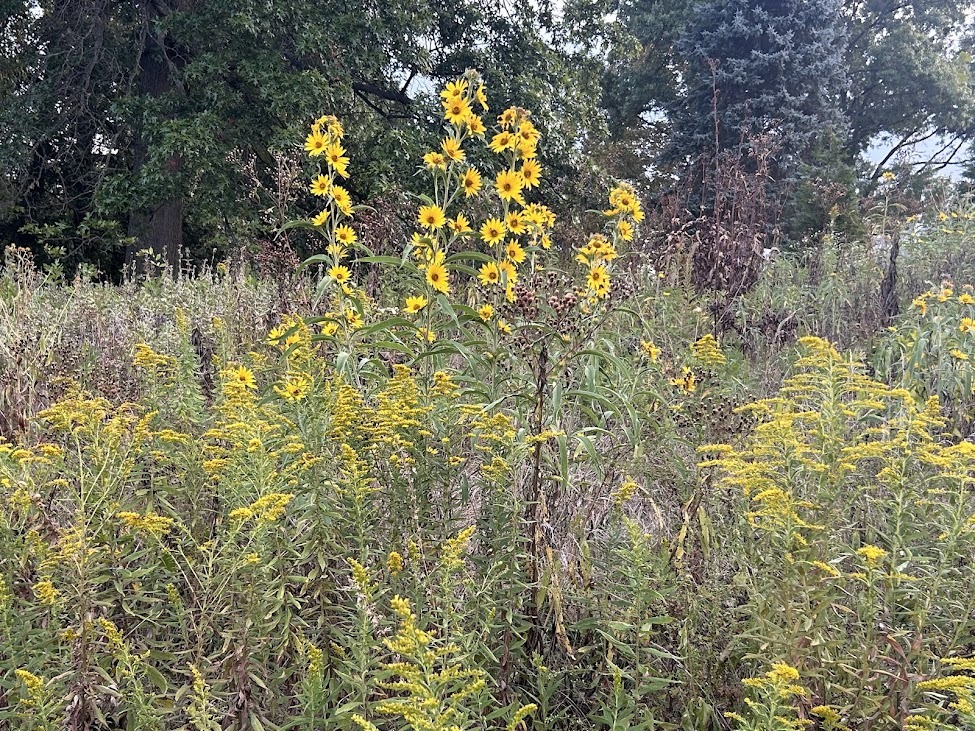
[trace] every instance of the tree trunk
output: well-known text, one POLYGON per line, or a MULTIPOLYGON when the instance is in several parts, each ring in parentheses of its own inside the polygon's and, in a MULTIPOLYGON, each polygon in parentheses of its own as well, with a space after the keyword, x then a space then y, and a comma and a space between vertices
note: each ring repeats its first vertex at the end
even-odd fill
POLYGON ((897 293, 897 260, 899 253, 899 234, 893 234, 887 270, 881 285, 880 294, 883 321, 886 326, 899 314, 899 303, 897 293))
MULTIPOLYGON (((184 201, 181 195, 171 193, 153 201, 148 205, 135 207, 130 211, 129 234, 134 240, 128 247, 126 259, 127 270, 142 273, 157 273, 166 266, 175 272, 183 242, 184 201)), ((164 55, 164 42, 156 39, 152 11, 143 6, 144 21, 147 25, 144 45, 139 61, 139 92, 144 97, 157 98, 175 89, 170 67, 164 55)), ((138 129, 133 143, 132 174, 133 184, 139 186, 143 171, 149 160, 149 129, 138 129)), ((171 190, 166 181, 179 175, 183 162, 180 154, 172 154, 165 162, 162 170, 163 188, 171 190)))

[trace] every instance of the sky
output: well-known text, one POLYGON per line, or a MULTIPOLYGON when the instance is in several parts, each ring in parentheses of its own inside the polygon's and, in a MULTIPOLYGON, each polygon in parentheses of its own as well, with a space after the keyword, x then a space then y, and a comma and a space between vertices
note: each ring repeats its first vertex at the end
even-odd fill
MULTIPOLYGON (((927 161, 945 145, 946 139, 941 135, 919 143, 908 148, 904 154, 906 159, 910 161, 927 161)), ((879 164, 889 152, 896 143, 896 138, 885 139, 879 136, 867 151, 866 157, 874 165, 879 164)), ((972 149, 970 144, 955 157, 957 164, 949 165, 938 174, 953 180, 960 180, 964 169, 964 163, 971 157, 972 149)))

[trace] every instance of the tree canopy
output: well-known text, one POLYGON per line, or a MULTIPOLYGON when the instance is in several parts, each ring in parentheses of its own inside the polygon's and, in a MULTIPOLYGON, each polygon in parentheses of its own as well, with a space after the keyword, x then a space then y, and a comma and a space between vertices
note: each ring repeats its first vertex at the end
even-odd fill
POLYGON ((253 222, 253 201, 244 190, 257 179, 275 176, 274 150, 294 145, 300 130, 322 113, 338 113, 349 123, 351 151, 359 174, 354 193, 363 199, 392 183, 409 185, 418 157, 438 132, 434 88, 472 66, 481 70, 500 102, 517 97, 538 110, 540 126, 550 131, 547 154, 569 165, 573 143, 597 118, 593 96, 584 93, 588 73, 598 82, 598 68, 561 47, 559 23, 545 3, 513 2, 501 13, 481 2, 366 2, 162 0, 41 0, 9 2, 1 77, 7 99, 0 113, 0 155, 5 170, 2 232, 7 239, 30 234, 37 240, 73 242, 80 257, 118 263, 119 243, 130 237, 129 254, 146 247, 172 264, 181 246, 199 250, 253 222))
MULTIPOLYGON (((301 157, 293 154, 309 122, 322 114, 338 114, 347 122, 349 154, 357 171, 352 194, 364 202, 392 188, 411 190, 418 160, 438 136, 436 88, 471 67, 488 82, 494 106, 517 103, 532 109, 545 141, 540 152, 566 200, 586 194, 591 161, 640 185, 673 180, 690 160, 714 147, 747 149, 747 138, 770 133, 778 146, 776 169, 783 173, 813 166, 825 143, 845 169, 856 167, 871 144, 885 134, 892 139, 891 155, 919 140, 938 137, 945 145, 928 167, 962 162, 974 130, 971 7, 946 0, 789 0, 674 0, 513 0, 499 5, 478 0, 310 1, 306 0, 0 0, 0 236, 73 263, 88 262, 111 272, 144 248, 172 264, 182 248, 195 257, 272 235, 284 216, 307 215, 308 195, 292 186, 301 157)), ((862 168, 867 179, 878 176, 884 164, 862 168)))

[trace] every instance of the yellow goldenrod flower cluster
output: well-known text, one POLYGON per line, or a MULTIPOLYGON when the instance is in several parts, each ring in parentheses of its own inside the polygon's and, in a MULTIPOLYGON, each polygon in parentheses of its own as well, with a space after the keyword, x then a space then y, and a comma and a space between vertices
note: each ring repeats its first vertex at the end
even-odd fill
POLYGON ((808 695, 806 689, 798 683, 800 677, 798 671, 788 664, 777 662, 763 675, 742 680, 744 685, 753 690, 755 697, 745 697, 746 710, 741 713, 728 712, 724 714, 726 718, 735 722, 741 731, 799 731, 810 725, 809 721, 798 717, 792 700, 808 695))
POLYGON ((620 507, 631 499, 639 487, 638 483, 628 476, 627 476, 622 485, 613 493, 612 498, 613 503, 616 507, 620 507))
POLYGON ((192 681, 189 695, 190 701, 187 711, 191 724, 199 731, 206 731, 214 726, 215 722, 211 717, 210 689, 197 665, 192 663, 188 665, 192 681))
POLYGON ((432 397, 449 399, 458 396, 459 388, 453 379, 452 375, 446 371, 440 370, 433 373, 433 384, 429 392, 432 397))
MULTIPOLYGON (((803 513, 820 511, 820 506, 796 494, 799 484, 782 478, 800 468, 822 480, 828 476, 838 480, 857 469, 860 462, 890 454, 902 447, 899 439, 849 439, 857 446, 848 446, 846 441, 836 443, 823 428, 846 429, 848 424, 864 423, 868 415, 879 409, 908 407, 906 429, 928 436, 931 451, 939 452, 930 433, 940 422, 922 411, 910 410, 910 395, 887 387, 864 376, 857 364, 846 361, 828 342, 813 338, 803 338, 805 354, 795 363, 799 371, 783 384, 779 397, 758 402, 745 409, 765 418, 756 428, 748 447, 743 451, 726 452, 704 465, 720 466, 726 472, 721 483, 741 490, 757 507, 747 515, 755 527, 789 536, 790 540, 804 542, 803 534, 821 526, 803 517, 803 513)), ((875 560, 875 554, 868 551, 864 560, 875 560)))
POLYGON ((0 617, 11 605, 13 596, 3 576, 0 576, 0 617))
MULTIPOLYGON (((958 728, 969 728, 975 725, 975 658, 963 657, 942 658, 941 664, 960 674, 950 675, 924 680, 917 683, 917 690, 936 697, 943 697, 947 694, 954 699, 947 705, 947 710, 958 718, 958 728)), ((912 722, 917 729, 940 728, 935 719, 945 713, 941 704, 933 704, 930 716, 915 716, 912 722)))
POLYGON ((133 358, 133 365, 139 368, 155 372, 156 374, 163 375, 172 372, 176 367, 176 359, 171 356, 160 354, 156 352, 148 345, 144 343, 140 343, 135 346, 135 352, 133 358))
POLYGON ((170 531, 174 522, 172 518, 161 516, 151 512, 144 514, 133 512, 119 512, 116 516, 121 520, 126 527, 130 529, 147 533, 157 538, 165 535, 170 531))
MULTIPOLYGON (((460 648, 453 644, 436 641, 433 634, 419 628, 417 619, 407 599, 397 595, 390 600, 391 607, 400 622, 395 635, 384 644, 401 659, 385 664, 384 671, 391 679, 379 683, 391 696, 374 706, 377 713, 397 718, 416 731, 448 731, 465 727, 476 715, 476 698, 487 687, 486 674, 482 669, 469 667, 462 660, 460 648)), ((365 731, 370 731, 376 727, 360 714, 352 718, 365 731)), ((516 724, 526 717, 530 710, 515 711, 516 724)))
POLYGON ((948 283, 939 288, 933 288, 915 299, 912 307, 891 330, 880 347, 880 361, 884 366, 879 376, 892 383, 896 383, 923 400, 936 395, 947 409, 946 415, 954 428, 963 428, 975 403, 975 321, 975 296, 971 287, 967 286, 958 294, 948 283))
POLYGON ((950 657, 941 659, 941 664, 959 672, 968 672, 975 673, 975 657, 950 657))
POLYGON ((121 632, 115 624, 109 619, 101 616, 97 621, 110 645, 113 650, 120 650, 124 648, 124 641, 121 632))
MULTIPOLYGON (((943 567, 943 545, 969 551, 968 519, 972 512, 968 486, 975 477, 975 446, 966 440, 953 444, 944 435, 945 422, 937 397, 919 402, 908 389, 888 386, 866 375, 866 366, 817 337, 800 340, 801 355, 776 395, 740 409, 759 419, 741 445, 716 444, 697 450, 711 457, 701 465, 719 468, 717 485, 741 495, 741 515, 757 543, 746 561, 763 594, 750 602, 749 613, 772 607, 795 618, 778 621, 772 614, 761 632, 779 654, 791 653, 811 634, 831 631, 833 625, 805 609, 848 600, 862 625, 846 635, 874 643, 875 614, 894 597, 923 596, 936 592, 943 567), (850 504, 862 506, 863 514, 850 525, 850 504), (797 622, 809 622, 814 629, 797 630, 797 622)), ((831 683, 859 683, 855 652, 838 658, 811 645, 803 650, 817 669, 814 693, 822 692, 818 679, 828 672, 831 683)), ((815 712, 825 729, 856 728, 861 709, 818 708, 815 712)), ((740 715, 739 728, 766 728, 756 721, 773 706, 767 698, 747 705, 752 713, 740 715)), ((797 678, 790 669, 776 674, 785 688, 797 678)), ((940 689, 965 688, 967 680, 947 680, 940 689)), ((922 715, 907 724, 918 729, 926 727, 922 715)), ((910 621, 926 622, 923 611, 914 613, 910 621)), ((933 635, 945 640, 933 623, 926 625, 933 635)), ((753 687, 765 686, 767 678, 748 682, 753 687)))
POLYGON ((454 572, 463 566, 463 560, 462 556, 466 552, 469 542, 475 531, 475 527, 471 526, 461 531, 457 536, 446 541, 442 547, 440 558, 441 567, 448 572, 454 572))
POLYGON ((641 340, 641 348, 644 354, 649 358, 652 363, 657 363, 662 353, 662 349, 656 346, 652 340, 641 340))
POLYGON ((91 431, 107 419, 113 410, 111 405, 106 399, 89 397, 83 394, 75 392, 40 413, 39 418, 48 423, 53 430, 59 432, 82 433, 91 431))
POLYGON ((365 415, 375 438, 374 443, 377 447, 383 445, 395 451, 413 447, 419 430, 425 423, 427 417, 433 409, 432 405, 424 403, 420 388, 409 367, 397 363, 393 368, 393 375, 387 382, 385 388, 376 395, 376 407, 365 415))
POLYGON ((261 497, 246 507, 233 510, 229 515, 232 521, 245 522, 253 519, 260 523, 266 523, 275 522, 283 516, 288 504, 294 499, 294 494, 270 493, 261 497))
POLYGON ((61 596, 61 592, 57 590, 49 579, 43 579, 35 584, 33 588, 33 592, 42 605, 52 607, 57 605, 61 596))
POLYGON ((878 567, 881 561, 887 554, 885 550, 873 545, 866 545, 857 550, 857 554, 862 558, 868 568, 874 568, 878 567))
POLYGON ((510 458, 514 449, 517 432, 509 415, 499 411, 489 411, 480 406, 465 406, 461 408, 462 414, 461 420, 468 425, 469 433, 473 446, 473 450, 481 455, 480 471, 492 482, 502 482, 509 474, 511 469, 510 458))
POLYGON ((360 391, 347 383, 340 377, 326 384, 324 399, 329 408, 331 419, 329 430, 329 436, 341 442, 346 441, 359 432, 366 420, 366 410, 365 401, 360 391))
POLYGON ((23 686, 24 690, 19 701, 21 705, 29 708, 38 706, 40 704, 44 685, 44 679, 36 675, 25 669, 18 668, 14 673, 23 686))
POLYGON ((537 705, 532 703, 519 707, 512 716, 512 717, 507 726, 507 731, 517 731, 517 729, 521 728, 523 723, 528 716, 537 711, 537 705))
POLYGON ((366 596, 370 596, 375 588, 370 573, 368 569, 355 559, 347 558, 346 560, 352 570, 352 576, 355 584, 360 593, 366 596))
POLYGON ((811 565, 822 571, 826 575, 833 578, 840 578, 844 574, 833 565, 822 561, 817 560, 811 562, 811 565))
POLYGON ((797 669, 785 663, 777 662, 772 664, 772 668, 761 677, 745 679, 743 682, 746 686, 756 688, 773 688, 782 698, 788 698, 794 696, 800 696, 806 693, 805 689, 798 683, 800 675, 797 669))
POLYGON ((395 575, 403 571, 405 564, 403 556, 398 551, 391 551, 388 556, 387 561, 387 567, 391 575, 395 575))
POLYGON ((904 727, 905 731, 937 731, 940 727, 933 718, 927 716, 916 714, 912 714, 905 717, 904 727))
POLYGON ((811 708, 810 713, 819 718, 825 731, 852 731, 849 727, 841 723, 842 718, 839 712, 833 707, 826 705, 819 705, 811 708))
POLYGON ((525 441, 526 445, 531 446, 540 443, 544 443, 565 435, 562 431, 550 428, 546 428, 542 432, 526 437, 525 441))
POLYGON ((726 364, 727 359, 713 335, 707 333, 691 345, 691 351, 694 358, 704 367, 709 367, 720 366, 726 364))

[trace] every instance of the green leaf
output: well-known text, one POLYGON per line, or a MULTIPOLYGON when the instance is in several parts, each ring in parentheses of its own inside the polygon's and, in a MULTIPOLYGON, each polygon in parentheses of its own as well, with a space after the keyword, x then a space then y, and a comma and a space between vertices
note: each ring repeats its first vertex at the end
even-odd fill
POLYGON ((405 327, 413 331, 419 329, 415 323, 407 319, 400 317, 392 317, 362 328, 357 331, 357 336, 365 336, 397 327, 405 327))
POLYGON ((445 263, 450 264, 463 261, 471 261, 490 262, 496 260, 492 256, 482 252, 470 251, 461 251, 453 254, 446 258, 445 263))
POLYGON ((318 264, 330 264, 333 262, 333 258, 329 255, 325 254, 316 254, 304 260, 299 266, 299 270, 302 270, 310 266, 318 264))
POLYGON ((165 694, 168 688, 168 683, 165 677, 155 668, 147 664, 143 664, 142 669, 149 681, 163 694, 165 694))
POLYGON ((385 264, 394 266, 398 268, 403 265, 403 260, 397 257, 377 255, 360 257, 354 260, 355 263, 363 262, 368 263, 385 264))

